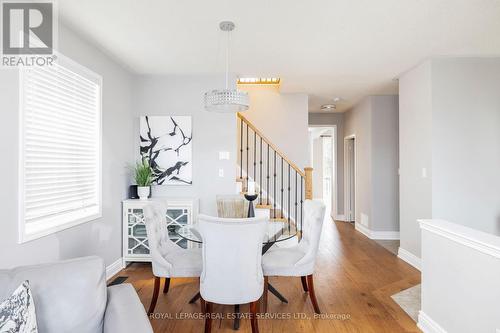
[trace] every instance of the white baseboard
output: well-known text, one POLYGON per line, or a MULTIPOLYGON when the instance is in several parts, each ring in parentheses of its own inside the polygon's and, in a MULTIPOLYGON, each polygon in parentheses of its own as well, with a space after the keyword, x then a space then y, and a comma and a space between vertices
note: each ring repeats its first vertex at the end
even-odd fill
POLYGON ((121 270, 124 268, 125 268, 124 262, 122 257, 121 257, 108 266, 106 268, 106 280, 108 280, 115 275, 121 270))
POLYGON ((399 240, 400 236, 398 231, 377 231, 371 230, 368 228, 364 226, 359 223, 355 223, 355 229, 360 232, 362 233, 369 238, 375 240, 399 240))
POLYGON ((355 223, 355 230, 359 231, 360 232, 369 238, 370 238, 370 230, 366 227, 359 223, 355 223))
POLYGON ((398 253, 398 257, 420 271, 421 269, 421 259, 410 252, 400 247, 399 246, 398 253))
POLYGON ((372 229, 371 234, 371 239, 380 240, 399 240, 400 238, 400 233, 397 231, 373 231, 372 229))
POLYGON ((426 314, 422 311, 419 311, 418 321, 417 326, 425 333, 448 333, 441 326, 426 314))

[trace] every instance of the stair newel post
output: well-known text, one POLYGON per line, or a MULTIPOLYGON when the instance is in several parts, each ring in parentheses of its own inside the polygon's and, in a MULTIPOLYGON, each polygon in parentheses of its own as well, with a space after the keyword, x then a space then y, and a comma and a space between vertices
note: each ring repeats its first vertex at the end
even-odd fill
POLYGON ((301 188, 300 191, 300 224, 299 237, 299 241, 302 237, 303 223, 303 196, 304 190, 303 192, 304 182, 304 177, 301 176, 300 179, 301 188))
POLYGON ((305 179, 305 198, 306 200, 310 200, 313 199, 313 181, 312 176, 313 168, 311 167, 306 167, 305 169, 304 167, 305 179))

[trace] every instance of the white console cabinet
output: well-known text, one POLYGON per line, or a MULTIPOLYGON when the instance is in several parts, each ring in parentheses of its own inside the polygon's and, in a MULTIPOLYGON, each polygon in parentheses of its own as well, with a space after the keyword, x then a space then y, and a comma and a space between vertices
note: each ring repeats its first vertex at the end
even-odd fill
POLYGON ((156 201, 164 203, 167 207, 166 216, 170 239, 178 245, 183 248, 191 247, 196 245, 183 239, 176 234, 175 230, 183 225, 192 224, 195 220, 198 213, 198 200, 193 198, 154 198, 147 200, 131 199, 123 201, 123 254, 124 262, 150 262, 149 247, 143 213, 143 209, 146 205, 156 201))

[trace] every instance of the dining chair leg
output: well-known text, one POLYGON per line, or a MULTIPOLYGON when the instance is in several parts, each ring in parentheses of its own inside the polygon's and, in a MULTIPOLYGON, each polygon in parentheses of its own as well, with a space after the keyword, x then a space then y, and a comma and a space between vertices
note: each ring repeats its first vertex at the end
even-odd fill
POLYGON ((268 276, 264 277, 264 287, 262 299, 263 305, 263 312, 266 313, 267 313, 268 301, 268 276))
POLYGON ((315 293, 313 281, 313 276, 312 274, 307 276, 307 282, 308 286, 309 294, 315 313, 319 314, 321 313, 319 308, 315 293))
POLYGON ((206 306, 205 321, 205 333, 210 333, 211 331, 212 317, 211 319, 212 309, 212 303, 210 302, 206 302, 206 306))
POLYGON ((301 276, 301 281, 304 292, 308 292, 308 288, 307 283, 306 276, 301 276))
POLYGON ((234 313, 236 317, 234 320, 233 325, 233 330, 237 331, 238 330, 239 330, 241 318, 240 315, 240 306, 241 305, 238 304, 234 305, 234 313))
POLYGON ((259 331, 258 327, 257 314, 259 311, 259 300, 255 301, 250 303, 250 309, 251 323, 252 333, 258 333, 259 331))
POLYGON ((206 314, 206 303, 204 299, 200 297, 201 311, 204 314, 206 314))
POLYGON ((154 288, 153 295, 148 312, 148 315, 152 314, 155 308, 157 301, 160 287, 161 279, 160 277, 155 277, 154 282, 154 288))
POLYGON ((165 278, 165 282, 164 286, 163 291, 164 294, 168 293, 170 284, 170 278, 166 277, 168 278, 165 278))

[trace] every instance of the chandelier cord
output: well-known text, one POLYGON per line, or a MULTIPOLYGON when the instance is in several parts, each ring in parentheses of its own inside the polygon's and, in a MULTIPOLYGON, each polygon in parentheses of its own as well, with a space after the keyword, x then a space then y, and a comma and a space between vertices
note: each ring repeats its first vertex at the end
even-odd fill
POLYGON ((230 58, 229 60, 230 54, 229 50, 230 48, 230 31, 227 31, 227 36, 226 55, 226 71, 225 84, 225 88, 228 89, 229 79, 229 66, 230 58))

